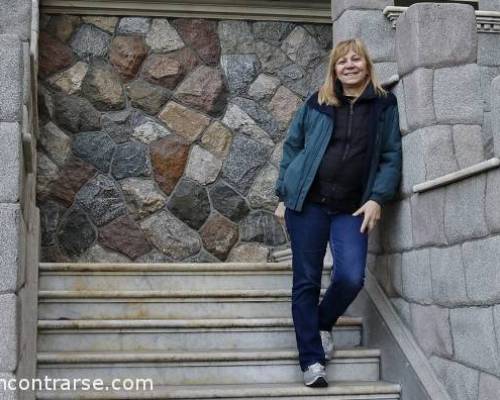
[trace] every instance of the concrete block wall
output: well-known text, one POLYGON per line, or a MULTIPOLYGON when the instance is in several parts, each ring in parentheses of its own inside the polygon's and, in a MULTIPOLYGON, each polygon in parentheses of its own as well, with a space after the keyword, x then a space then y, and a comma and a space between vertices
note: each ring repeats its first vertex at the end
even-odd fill
MULTIPOLYGON (((29 379, 35 376, 36 354, 37 291, 39 232, 38 210, 35 206, 35 182, 33 164, 36 159, 36 121, 35 88, 32 82, 36 82, 36 60, 38 2, 29 0, 4 0, 0 5, 0 208, 0 273, 2 278, 0 282, 0 372, 1 379, 29 379)), ((0 399, 34 399, 34 393, 27 391, 4 391, 0 386, 0 399)))
POLYGON ((494 33, 478 33, 473 8, 467 5, 430 3, 413 4, 398 20, 394 31, 389 30, 389 21, 381 19, 381 10, 388 2, 354 1, 334 2, 334 42, 354 33, 365 40, 376 62, 395 63, 400 81, 394 92, 398 97, 403 145, 403 177, 398 199, 384 206, 381 225, 370 242, 369 266, 405 323, 428 358, 436 374, 454 400, 497 400, 500 386, 500 239, 500 208, 497 203, 500 193, 500 169, 494 169, 445 186, 418 193, 412 191, 413 186, 478 163, 500 153, 500 76, 500 37, 494 33))

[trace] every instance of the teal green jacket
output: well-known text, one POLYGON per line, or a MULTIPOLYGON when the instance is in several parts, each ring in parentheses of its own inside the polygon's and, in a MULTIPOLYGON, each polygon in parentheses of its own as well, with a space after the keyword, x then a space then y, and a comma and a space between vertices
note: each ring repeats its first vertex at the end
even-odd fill
MULTIPOLYGON (((319 105, 317 101, 318 92, 314 92, 297 111, 289 127, 286 139, 283 145, 283 155, 280 165, 279 176, 275 186, 276 194, 284 203, 286 207, 296 211, 301 211, 306 197, 331 138, 335 133, 334 106, 319 105)), ((359 207, 369 200, 376 201, 381 206, 393 197, 397 190, 401 176, 402 159, 401 136, 399 126, 399 117, 396 97, 390 92, 385 96, 379 96, 375 102, 370 118, 371 130, 368 149, 369 154, 363 186, 363 194, 359 207)))

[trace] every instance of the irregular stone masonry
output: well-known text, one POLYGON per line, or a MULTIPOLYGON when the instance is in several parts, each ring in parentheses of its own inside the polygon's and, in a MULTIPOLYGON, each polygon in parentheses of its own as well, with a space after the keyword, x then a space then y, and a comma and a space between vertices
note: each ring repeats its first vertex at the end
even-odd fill
POLYGON ((149 260, 196 261, 239 259, 262 261, 272 248, 286 243, 285 228, 272 216, 277 200, 274 191, 278 158, 289 121, 306 96, 316 89, 324 77, 332 35, 331 26, 278 22, 219 21, 183 18, 110 18, 87 16, 47 15, 40 51, 46 61, 40 79, 43 124, 39 152, 38 202, 42 216, 42 261, 81 260, 131 260, 141 262, 149 260))

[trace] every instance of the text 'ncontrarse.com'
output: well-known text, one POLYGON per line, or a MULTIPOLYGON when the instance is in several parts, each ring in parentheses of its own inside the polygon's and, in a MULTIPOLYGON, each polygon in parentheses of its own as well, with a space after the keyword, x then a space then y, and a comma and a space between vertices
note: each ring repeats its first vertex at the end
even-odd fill
POLYGON ((85 391, 153 391, 153 383, 152 379, 129 378, 121 379, 114 379, 107 385, 102 379, 76 378, 69 379, 67 378, 51 378, 46 376, 43 378, 21 379, 10 378, 10 379, 0 378, 0 391, 15 391, 19 390, 24 391, 51 391, 55 390, 66 391, 74 391, 78 390, 85 391))

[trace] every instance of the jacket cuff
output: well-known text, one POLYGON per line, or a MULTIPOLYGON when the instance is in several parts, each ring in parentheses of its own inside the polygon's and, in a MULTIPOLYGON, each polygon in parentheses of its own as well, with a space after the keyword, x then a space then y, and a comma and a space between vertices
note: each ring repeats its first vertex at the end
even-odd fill
POLYGON ((374 201, 380 205, 382 207, 384 203, 384 202, 381 196, 376 194, 372 194, 369 198, 368 200, 370 200, 374 201))

